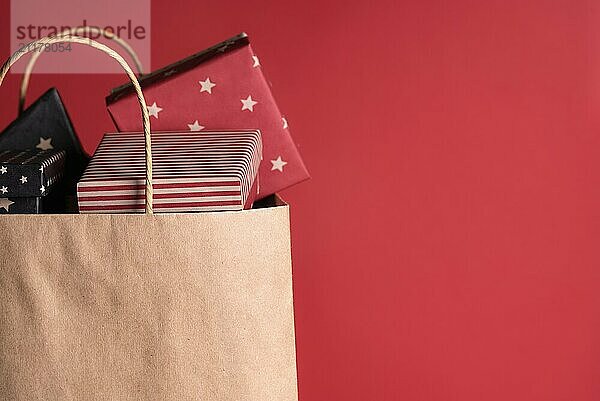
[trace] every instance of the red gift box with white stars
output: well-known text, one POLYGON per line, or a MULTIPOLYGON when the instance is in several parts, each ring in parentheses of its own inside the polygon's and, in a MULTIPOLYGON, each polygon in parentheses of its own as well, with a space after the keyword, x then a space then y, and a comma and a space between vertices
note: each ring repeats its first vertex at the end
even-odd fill
MULTIPOLYGON (((258 57, 254 54, 246 34, 241 34, 192 56, 142 77, 140 81, 149 109, 153 131, 184 131, 193 132, 207 130, 258 129, 262 132, 263 148, 263 159, 259 172, 260 186, 258 199, 268 196, 307 179, 309 175, 289 131, 287 121, 278 108, 262 70, 258 57)), ((119 132, 142 130, 138 101, 131 85, 127 84, 113 90, 107 98, 108 109, 119 132)))

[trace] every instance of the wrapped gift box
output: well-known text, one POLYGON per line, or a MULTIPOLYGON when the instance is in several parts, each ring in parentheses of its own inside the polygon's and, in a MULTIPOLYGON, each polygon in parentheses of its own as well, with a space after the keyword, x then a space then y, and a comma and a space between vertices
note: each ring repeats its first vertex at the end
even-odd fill
MULTIPOLYGON (((150 110, 153 129, 162 131, 171 130, 201 131, 207 129, 257 129, 261 131, 264 150, 264 160, 260 168, 260 199, 309 178, 307 171, 289 132, 287 120, 281 114, 271 92, 269 84, 264 76, 259 61, 250 46, 247 35, 241 34, 235 37, 176 63, 144 76, 140 81, 150 110)), ((136 96, 131 85, 125 85, 114 90, 107 99, 108 109, 119 131, 138 131, 142 130, 136 96)))
MULTIPOLYGON (((250 208, 257 195, 258 183, 257 177, 262 151, 260 131, 205 131, 201 132, 173 132, 152 134, 153 184, 154 196, 153 207, 155 213, 234 210, 250 208)), ((145 146, 143 133, 114 133, 105 135, 78 185, 78 202, 80 213, 143 213, 145 205, 145 146)))
POLYGON ((51 88, 29 107, 0 134, 0 150, 25 149, 52 150, 62 150, 66 152, 65 173, 53 197, 44 201, 44 205, 52 212, 76 211, 76 185, 89 161, 89 157, 82 147, 58 92, 55 88, 51 88))
POLYGON ((4 198, 0 197, 0 214, 35 214, 42 213, 42 197, 20 197, 12 198, 14 197, 4 198))
POLYGON ((28 149, 51 150, 64 150, 66 154, 66 166, 64 179, 73 183, 73 188, 83 172, 89 160, 89 156, 84 151, 75 133, 69 117, 58 92, 55 88, 51 88, 27 109, 0 134, 0 150, 23 150, 28 149))
POLYGON ((12 197, 39 197, 46 196, 63 175, 65 168, 65 159, 66 155, 65 151, 43 150, 25 150, 21 151, 7 150, 0 151, 0 196, 12 197))

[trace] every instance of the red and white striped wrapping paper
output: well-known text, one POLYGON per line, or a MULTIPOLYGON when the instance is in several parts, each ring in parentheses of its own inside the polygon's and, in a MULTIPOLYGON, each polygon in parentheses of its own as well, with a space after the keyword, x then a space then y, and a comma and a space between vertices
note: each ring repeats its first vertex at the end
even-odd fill
MULTIPOLYGON (((262 143, 259 131, 204 131, 179 133, 175 132, 152 133, 153 185, 154 194, 153 205, 154 213, 240 210, 250 208, 258 192, 258 171, 262 155, 262 143)), ((78 202, 80 213, 142 213, 145 209, 145 146, 143 133, 113 133, 105 135, 78 185, 78 202)))

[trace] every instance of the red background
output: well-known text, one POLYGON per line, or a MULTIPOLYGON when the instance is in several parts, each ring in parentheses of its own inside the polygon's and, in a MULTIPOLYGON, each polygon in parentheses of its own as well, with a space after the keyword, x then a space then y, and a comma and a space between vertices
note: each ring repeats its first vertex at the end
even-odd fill
MULTIPOLYGON (((592 1, 457 0, 397 1, 153 1, 153 67, 160 67, 243 30, 248 31, 314 179, 283 194, 292 206, 299 382, 301 400, 599 400, 600 394, 600 143, 598 109, 600 105, 600 4, 592 1)), ((110 88, 125 81, 123 76, 37 75, 32 78, 31 100, 53 84, 59 88, 87 149, 92 151, 104 131, 113 130, 102 100, 110 88)), ((15 117, 18 75, 12 75, 2 89, 1 126, 15 117)), ((1 36, 8 38, 8 5, 4 0, 0 15, 1 36)), ((0 44, 0 54, 8 56, 8 39, 0 44)))

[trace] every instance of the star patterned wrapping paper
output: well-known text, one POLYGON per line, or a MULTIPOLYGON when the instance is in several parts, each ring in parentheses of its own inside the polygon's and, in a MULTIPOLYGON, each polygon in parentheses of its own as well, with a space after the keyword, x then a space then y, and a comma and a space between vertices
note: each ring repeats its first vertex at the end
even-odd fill
POLYGON ((63 175, 66 155, 65 151, 43 150, 36 150, 14 151, 5 150, 0 152, 0 214, 42 213, 42 211, 54 211, 60 194, 51 193, 63 175))
POLYGON ((0 214, 37 214, 42 213, 42 197, 33 197, 11 198, 13 197, 4 198, 0 197, 0 214))
POLYGON ((89 160, 89 156, 84 151, 79 140, 76 135, 69 117, 58 92, 55 88, 51 88, 27 109, 0 134, 0 150, 24 150, 28 149, 49 150, 64 150, 66 154, 66 162, 64 182, 71 185, 70 191, 74 194, 76 183, 83 172, 89 160))
POLYGON ((13 197, 42 197, 47 195, 55 183, 59 181, 64 172, 65 160, 66 151, 38 150, 31 150, 17 151, 5 150, 0 152, 0 196, 13 197))
MULTIPOLYGON (((308 173, 289 131, 287 119, 280 112, 271 92, 269 84, 263 74, 259 59, 253 52, 246 34, 241 34, 192 56, 144 76, 141 81, 151 118, 152 128, 158 131, 184 130, 188 132, 202 132, 206 130, 257 129, 261 131, 264 150, 264 159, 260 167, 260 188, 258 198, 263 198, 309 178, 308 173)), ((142 129, 136 97, 130 84, 115 89, 107 99, 108 109, 119 131, 138 131, 142 129)))
MULTIPOLYGON (((153 188, 154 192, 153 207, 155 213, 239 210, 251 208, 257 194, 258 184, 257 176, 262 154, 261 136, 259 131, 241 131, 215 132, 207 131, 202 133, 196 132, 184 132, 152 133, 153 188)), ((78 202, 80 213, 143 213, 145 209, 145 145, 143 133, 114 133, 105 135, 78 185, 78 202)))

